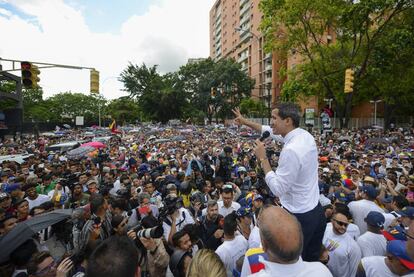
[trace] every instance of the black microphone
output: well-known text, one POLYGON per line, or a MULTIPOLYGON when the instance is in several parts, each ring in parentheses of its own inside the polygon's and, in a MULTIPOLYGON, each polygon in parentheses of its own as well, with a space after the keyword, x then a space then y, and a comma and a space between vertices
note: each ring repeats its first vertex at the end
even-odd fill
POLYGON ((268 131, 267 131, 263 132, 263 133, 259 140, 262 142, 270 136, 270 132, 268 131))

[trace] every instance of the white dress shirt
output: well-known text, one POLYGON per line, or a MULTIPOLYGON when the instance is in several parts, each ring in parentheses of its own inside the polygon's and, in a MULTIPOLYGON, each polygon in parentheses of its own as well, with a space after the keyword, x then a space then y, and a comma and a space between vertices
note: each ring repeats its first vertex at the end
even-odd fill
POLYGON ((280 264, 262 260, 259 257, 259 259, 266 267, 257 273, 248 275, 254 277, 271 277, 275 276, 292 277, 332 277, 331 272, 324 265, 319 262, 305 262, 300 258, 296 263, 290 264, 280 264))
MULTIPOLYGON (((274 195, 280 198, 282 206, 292 213, 305 213, 315 208, 318 204, 319 198, 318 175, 318 154, 316 144, 312 135, 306 131, 300 128, 296 128, 287 134, 283 140, 284 146, 280 154, 279 163, 276 172, 271 171, 266 174, 265 181, 274 195)), ((271 132, 270 126, 263 126, 262 131, 267 131, 271 132)))

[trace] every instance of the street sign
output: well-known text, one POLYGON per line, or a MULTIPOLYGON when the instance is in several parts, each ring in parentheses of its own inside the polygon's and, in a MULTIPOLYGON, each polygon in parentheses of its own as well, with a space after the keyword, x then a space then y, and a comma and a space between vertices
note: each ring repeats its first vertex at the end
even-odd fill
POLYGON ((76 126, 83 126, 84 124, 84 117, 82 116, 76 116, 75 121, 76 126))

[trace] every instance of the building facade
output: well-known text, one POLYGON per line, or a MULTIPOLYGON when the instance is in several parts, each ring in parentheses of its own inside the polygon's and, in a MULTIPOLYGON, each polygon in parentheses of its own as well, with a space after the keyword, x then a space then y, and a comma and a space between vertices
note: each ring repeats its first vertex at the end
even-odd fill
POLYGON ((271 107, 276 103, 279 96, 283 81, 279 76, 279 71, 281 67, 286 66, 287 60, 283 55, 265 53, 263 48, 264 44, 264 40, 259 28, 262 17, 262 14, 259 9, 259 1, 255 0, 217 0, 214 4, 210 11, 210 57, 215 60, 226 58, 232 58, 241 64, 242 68, 249 76, 255 80, 255 86, 252 92, 252 97, 262 101, 267 107, 271 107))

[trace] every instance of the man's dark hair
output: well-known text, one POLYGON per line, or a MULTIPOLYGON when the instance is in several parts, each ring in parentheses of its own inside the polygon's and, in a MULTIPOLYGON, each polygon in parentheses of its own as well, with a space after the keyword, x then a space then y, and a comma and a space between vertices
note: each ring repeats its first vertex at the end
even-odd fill
POLYGON ((397 208, 401 210, 402 209, 407 206, 409 206, 409 202, 405 197, 401 195, 396 195, 398 196, 394 196, 392 201, 394 202, 397 208))
POLYGON ((102 195, 98 194, 92 194, 90 197, 90 209, 93 214, 97 212, 101 206, 103 206, 105 202, 105 198, 102 195))
POLYGON ((295 127, 299 127, 301 115, 300 108, 297 104, 290 102, 282 102, 284 103, 280 103, 275 107, 278 109, 278 113, 279 117, 283 119, 290 118, 292 119, 293 125, 295 127))
POLYGON ((187 231, 181 230, 177 232, 173 235, 172 239, 173 245, 173 246, 177 248, 179 248, 179 240, 183 237, 189 233, 185 232, 187 231))
POLYGON ((349 208, 346 204, 337 202, 337 203, 334 204, 335 208, 335 214, 338 213, 340 213, 344 215, 350 220, 352 219, 352 216, 350 212, 349 208))
POLYGON ((234 211, 233 213, 228 214, 225 218, 224 216, 224 221, 223 230, 225 235, 228 236, 232 237, 236 231, 237 229, 237 216, 234 211))
POLYGON ((100 244, 94 251, 88 261, 87 274, 85 274, 89 277, 113 276, 134 277, 138 266, 139 266, 139 259, 141 255, 138 249, 130 239, 124 236, 112 236, 100 244))

